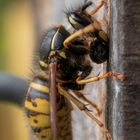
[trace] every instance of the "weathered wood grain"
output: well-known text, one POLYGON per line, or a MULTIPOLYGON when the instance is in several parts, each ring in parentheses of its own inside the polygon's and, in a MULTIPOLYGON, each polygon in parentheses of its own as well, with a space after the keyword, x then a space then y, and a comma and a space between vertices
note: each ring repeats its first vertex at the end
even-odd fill
POLYGON ((107 107, 108 108, 107 117, 108 125, 113 135, 113 140, 140 140, 140 1, 138 0, 128 1, 130 0, 111 0, 111 30, 110 35, 111 39, 110 46, 110 59, 108 64, 109 70, 117 71, 124 74, 126 78, 124 82, 122 83, 118 81, 111 79, 108 82, 108 97, 107 102, 108 100, 107 107))

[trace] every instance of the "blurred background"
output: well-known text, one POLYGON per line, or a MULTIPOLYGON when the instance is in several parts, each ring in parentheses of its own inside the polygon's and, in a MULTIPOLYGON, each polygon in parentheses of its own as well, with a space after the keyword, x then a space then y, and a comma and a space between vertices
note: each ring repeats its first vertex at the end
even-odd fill
MULTIPOLYGON (((5 98, 9 101, 12 95, 11 90, 13 89, 14 85, 18 86, 16 82, 17 80, 15 76, 17 76, 21 78, 26 79, 29 75, 30 68, 32 64, 32 59, 33 47, 35 43, 35 21, 33 14, 32 4, 31 1, 27 0, 0 0, 0 73, 0 85, 2 85, 0 90, 1 94, 0 95, 2 96, 6 96, 2 94, 8 94, 10 96, 5 98), (6 93, 3 88, 5 88, 9 89, 9 93, 7 93, 8 91, 7 89, 6 93), (15 79, 15 82, 12 80, 15 79), (13 83, 13 85, 10 84, 13 83), (10 76, 13 75, 12 77, 10 76)), ((17 105, 12 102, 7 102, 1 101, 0 104, 0 139, 3 140, 30 140, 31 138, 31 134, 25 122, 25 117, 23 112, 23 108, 18 107, 17 105)), ((25 95, 23 92, 21 88, 21 94, 25 95)), ((23 85, 23 88, 25 84, 24 84, 20 86, 22 87, 23 85)), ((20 90, 19 93, 20 95, 20 90)))
MULTIPOLYGON (((68 28, 67 22, 64 17, 65 17, 63 11, 67 6, 72 5, 76 6, 85 0, 78 0, 74 1, 68 0, 12 0, 0 0, 0 84, 7 83, 7 86, 1 86, 1 98, 4 92, 2 94, 2 88, 6 88, 8 92, 11 88, 10 86, 14 87, 18 86, 18 80, 23 79, 26 81, 22 81, 23 83, 23 89, 21 92, 21 103, 24 95, 25 96, 26 89, 27 87, 26 82, 29 78, 31 73, 33 59, 36 51, 38 47, 38 43, 41 37, 45 30, 54 25, 62 23, 68 28), (13 77, 15 78, 19 77, 19 79, 14 82, 13 77), (9 82, 4 82, 7 80, 9 82)), ((12 102, 4 102, 3 99, 0 103, 0 139, 3 140, 31 140, 32 135, 27 124, 25 123, 26 119, 23 112, 23 108, 18 106, 12 102)), ((78 121, 74 121, 75 127, 81 137, 74 139, 79 140, 85 139, 90 134, 94 136, 90 139, 96 138, 94 130, 88 125, 91 124, 91 120, 86 121, 85 116, 80 118, 77 113, 73 114, 76 119, 80 121, 80 127, 78 121), (80 132, 83 130, 87 130, 89 133, 85 134, 80 132)), ((100 86, 101 87, 96 87, 99 85, 95 85, 96 89, 93 93, 99 92, 104 94, 100 94, 99 100, 102 100, 102 105, 104 104, 105 92, 104 88, 99 88, 105 86, 103 81, 100 86)), ((105 70, 106 65, 101 65, 96 67, 96 69, 105 70)), ((11 93, 10 95, 10 90, 6 97, 6 100, 10 99, 11 93)), ((87 91, 92 92, 88 86, 87 91)), ((98 97, 94 97, 95 99, 98 97)), ((76 133, 76 131, 73 132, 76 133)))

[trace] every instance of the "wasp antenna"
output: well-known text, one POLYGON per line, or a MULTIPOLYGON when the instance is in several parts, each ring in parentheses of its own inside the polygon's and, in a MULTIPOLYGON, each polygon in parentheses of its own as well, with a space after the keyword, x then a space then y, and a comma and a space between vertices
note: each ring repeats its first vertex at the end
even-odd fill
POLYGON ((84 4, 88 2, 88 0, 84 0, 84 4))
POLYGON ((76 5, 78 4, 74 5, 75 6, 71 5, 69 7, 65 6, 65 8, 64 13, 68 16, 70 13, 75 12, 81 12, 81 10, 83 6, 83 4, 78 5, 80 4, 76 5))
POLYGON ((64 9, 63 7, 62 12, 66 15, 68 15, 69 11, 69 9, 64 2, 64 9))
POLYGON ((83 5, 81 10, 82 12, 86 10, 87 8, 93 4, 93 3, 94 2, 90 1, 87 2, 87 0, 85 0, 86 2, 83 2, 86 4, 83 5))

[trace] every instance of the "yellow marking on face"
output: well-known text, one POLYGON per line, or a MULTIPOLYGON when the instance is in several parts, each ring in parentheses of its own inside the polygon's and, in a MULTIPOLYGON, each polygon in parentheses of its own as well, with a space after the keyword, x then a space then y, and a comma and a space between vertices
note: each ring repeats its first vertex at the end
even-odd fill
POLYGON ((50 116, 48 115, 38 114, 40 115, 32 116, 28 117, 29 124, 33 127, 50 127, 51 123, 50 120, 50 116))
POLYGON ((39 62, 40 66, 47 68, 48 66, 48 64, 41 60, 39 62))
POLYGON ((76 25, 77 23, 70 15, 69 20, 72 25, 76 25))
POLYGON ((108 38, 107 34, 103 31, 99 31, 99 35, 104 41, 108 42, 108 38))
POLYGON ((65 59, 67 58, 65 52, 63 52, 63 51, 58 54, 65 59))
POLYGON ((37 137, 41 140, 52 140, 52 133, 51 128, 45 128, 47 129, 43 129, 41 132, 37 133, 38 132, 35 133, 37 137), (45 136, 44 138, 42 137, 45 136))
POLYGON ((32 86, 32 88, 42 92, 49 93, 49 88, 46 86, 35 83, 32 82, 30 85, 31 88, 32 86))
POLYGON ((57 32, 55 34, 52 39, 51 44, 51 50, 54 50, 55 49, 55 45, 54 42, 55 44, 55 39, 58 33, 60 28, 58 28, 57 32))
POLYGON ((43 99, 40 99, 38 98, 33 100, 37 105, 35 106, 32 104, 33 103, 27 100, 25 102, 25 108, 26 108, 32 111, 40 113, 49 114, 50 114, 50 104, 47 100, 43 99))

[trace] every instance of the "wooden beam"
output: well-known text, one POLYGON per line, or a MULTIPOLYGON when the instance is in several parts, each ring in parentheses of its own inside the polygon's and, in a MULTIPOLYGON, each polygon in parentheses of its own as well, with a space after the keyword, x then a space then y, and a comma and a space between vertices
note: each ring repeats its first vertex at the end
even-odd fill
POLYGON ((113 136, 113 140, 140 140, 140 1, 138 0, 128 1, 130 0, 111 0, 111 27, 110 38, 111 36, 110 43, 110 57, 108 66, 109 70, 116 71, 120 72, 124 74, 126 78, 124 82, 117 81, 114 79, 110 79, 108 82, 108 87, 107 110, 107 115, 106 119, 107 121, 113 136))

